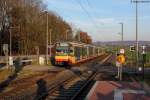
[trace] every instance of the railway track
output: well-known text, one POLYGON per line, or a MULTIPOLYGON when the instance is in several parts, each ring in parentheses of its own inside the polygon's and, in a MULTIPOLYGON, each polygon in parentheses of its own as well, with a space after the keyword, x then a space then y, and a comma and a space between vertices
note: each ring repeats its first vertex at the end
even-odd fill
POLYGON ((36 83, 39 79, 50 80, 54 80, 57 74, 58 74, 62 71, 64 70, 59 70, 54 72, 53 70, 51 73, 50 69, 47 73, 43 74, 44 73, 40 74, 42 76, 37 75, 39 76, 28 77, 30 78, 24 78, 20 80, 18 80, 13 82, 13 80, 11 83, 7 83, 5 84, 10 84, 10 86, 6 88, 9 89, 5 92, 0 94, 0 100, 2 99, 5 100, 21 100, 27 97, 31 94, 35 93, 37 91, 36 86, 37 83, 36 83))
MULTIPOLYGON (((52 89, 50 89, 47 91, 49 92, 42 95, 38 98, 35 98, 39 100, 47 98, 45 99, 48 100, 83 100, 85 96, 86 96, 88 92, 91 88, 95 82, 95 78, 98 73, 97 70, 96 66, 99 65, 99 64, 100 63, 94 63, 94 66, 93 63, 91 63, 93 68, 92 70, 90 69, 83 72, 82 73, 82 74, 77 77, 72 77, 72 78, 61 83, 57 85, 52 89), (85 90, 86 88, 86 92, 85 90)), ((101 62, 100 64, 103 64, 110 56, 106 57, 106 54, 105 56, 103 55, 101 59, 101 60, 102 60, 101 62), (103 60, 102 59, 105 59, 103 60)))
MULTIPOLYGON (((54 77, 54 79, 52 80, 48 77, 47 76, 48 82, 46 79, 46 82, 44 76, 41 80, 40 80, 42 84, 45 84, 45 90, 41 91, 43 93, 38 92, 38 86, 36 89, 35 86, 37 84, 34 84, 32 88, 32 85, 31 88, 27 88, 19 89, 19 88, 12 91, 5 95, 0 96, 0 100, 2 98, 4 100, 27 100, 25 99, 32 100, 41 100, 43 98, 47 97, 46 99, 48 100, 56 97, 57 94, 57 98, 63 98, 64 96, 65 95, 69 95, 70 92, 70 95, 68 100, 70 100, 70 96, 72 99, 73 100, 75 100, 78 95, 82 93, 79 92, 83 92, 83 94, 87 94, 81 89, 85 89, 83 88, 88 87, 87 89, 91 89, 90 88, 94 82, 92 78, 94 78, 95 72, 94 70, 91 70, 92 67, 92 69, 99 63, 94 63, 101 60, 102 60, 108 56, 109 55, 102 55, 101 57, 95 60, 88 62, 87 64, 85 63, 82 65, 81 63, 81 66, 87 66, 87 68, 90 68, 90 71, 88 70, 86 70, 82 71, 81 75, 74 75, 76 74, 70 71, 70 70, 65 72, 61 75, 60 76, 62 77, 56 78, 55 75, 50 77, 54 77), (60 89, 62 90, 61 93, 58 93, 59 88, 60 89), (48 84, 43 83, 45 82, 48 84), (74 95, 75 93, 76 95, 76 96, 74 95), (64 94, 62 94, 63 92, 64 94), (49 94, 51 95, 48 95, 49 94)), ((79 97, 83 97, 85 96, 81 96, 79 97)), ((43 87, 42 85, 41 87, 43 87)), ((64 99, 66 100, 68 99, 64 99)))
POLYGON ((86 71, 87 72, 83 72, 82 75, 78 76, 79 77, 75 76, 65 80, 58 84, 56 84, 48 90, 48 92, 43 94, 36 97, 35 100, 41 100, 46 98, 46 100, 77 100, 81 99, 81 100, 85 97, 83 96, 86 96, 86 93, 84 93, 82 94, 82 91, 83 92, 85 88, 90 90, 90 89, 94 83, 95 82, 94 79, 95 78, 97 74, 96 72, 86 71), (81 96, 81 94, 83 95, 81 96))

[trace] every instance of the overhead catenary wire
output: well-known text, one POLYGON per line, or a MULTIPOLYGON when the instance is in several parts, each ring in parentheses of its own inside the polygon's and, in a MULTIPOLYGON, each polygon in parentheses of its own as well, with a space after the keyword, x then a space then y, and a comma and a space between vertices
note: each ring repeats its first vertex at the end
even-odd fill
POLYGON ((89 0, 86 0, 89 7, 93 9, 93 7, 90 2, 89 0))
MULTIPOLYGON (((68 15, 60 9, 52 3, 51 4, 50 0, 49 1, 48 3, 57 11, 54 13, 58 14, 58 13, 66 15, 68 15)), ((73 18, 71 17, 73 16, 69 15, 70 18, 73 18)))
MULTIPOLYGON (((94 7, 91 3, 90 0, 86 0, 87 3, 90 9, 92 9, 93 11, 94 12, 94 7)), ((93 13, 93 16, 96 18, 100 16, 97 14, 97 13, 93 13)), ((102 25, 104 25, 104 23, 99 23, 102 25)))
POLYGON ((92 23, 95 27, 97 31, 98 32, 99 32, 99 28, 96 23, 93 19, 92 17, 87 10, 79 0, 76 0, 79 5, 83 10, 89 18, 90 19, 92 23))

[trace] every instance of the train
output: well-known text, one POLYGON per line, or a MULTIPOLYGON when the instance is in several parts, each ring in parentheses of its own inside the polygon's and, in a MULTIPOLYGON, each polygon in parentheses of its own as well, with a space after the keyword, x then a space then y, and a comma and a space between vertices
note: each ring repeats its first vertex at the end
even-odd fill
POLYGON ((93 45, 83 43, 71 42, 58 42, 54 45, 56 45, 55 48, 56 46, 55 58, 54 56, 55 61, 55 65, 71 65, 86 61, 87 60, 92 59, 101 55, 103 52, 101 48, 93 45))

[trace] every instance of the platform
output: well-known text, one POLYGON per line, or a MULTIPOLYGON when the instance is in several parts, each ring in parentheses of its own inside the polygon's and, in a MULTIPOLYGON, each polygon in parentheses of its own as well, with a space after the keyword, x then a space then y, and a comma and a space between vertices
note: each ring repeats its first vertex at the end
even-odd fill
POLYGON ((136 82, 123 82, 107 81, 97 81, 93 86, 92 88, 86 97, 85 100, 150 100, 150 95, 147 94, 146 91, 143 90, 142 85, 136 82))

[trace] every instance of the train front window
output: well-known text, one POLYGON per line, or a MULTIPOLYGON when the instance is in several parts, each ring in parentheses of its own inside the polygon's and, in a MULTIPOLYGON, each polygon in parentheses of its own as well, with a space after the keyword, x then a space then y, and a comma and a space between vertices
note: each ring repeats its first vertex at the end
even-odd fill
POLYGON ((56 50, 56 55, 61 55, 59 56, 64 55, 68 55, 69 52, 68 47, 57 47, 56 50))

